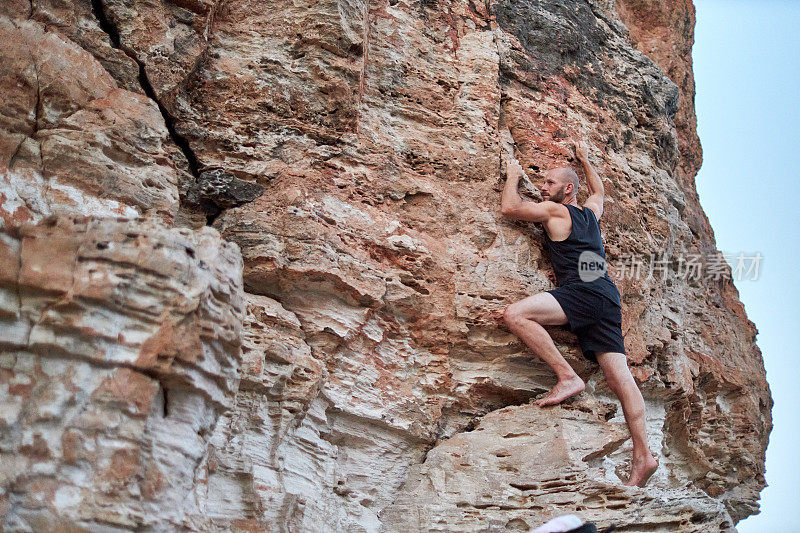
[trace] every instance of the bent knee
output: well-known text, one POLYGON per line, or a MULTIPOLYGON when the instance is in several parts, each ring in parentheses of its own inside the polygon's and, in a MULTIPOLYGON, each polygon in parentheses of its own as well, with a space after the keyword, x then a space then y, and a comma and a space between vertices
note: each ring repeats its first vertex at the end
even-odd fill
POLYGON ((606 374, 605 377, 606 384, 610 390, 616 394, 618 394, 622 389, 620 380, 617 377, 606 374))
POLYGON ((630 371, 626 369, 626 372, 604 372, 607 386, 614 392, 617 393, 621 392, 630 387, 636 387, 636 384, 630 371))
POLYGON ((503 319, 509 326, 519 318, 519 312, 515 309, 513 304, 506 307, 503 314, 503 319))
POLYGON ((526 312, 512 304, 505 309, 503 316, 506 323, 510 326, 517 324, 525 320, 533 320, 538 322, 536 313, 526 312))

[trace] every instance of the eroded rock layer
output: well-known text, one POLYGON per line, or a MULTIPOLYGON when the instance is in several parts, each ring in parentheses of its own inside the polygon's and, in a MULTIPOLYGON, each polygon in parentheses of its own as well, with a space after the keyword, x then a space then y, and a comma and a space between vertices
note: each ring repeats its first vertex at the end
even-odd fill
MULTIPOLYGON (((773 405, 759 349, 734 285, 723 276, 686 278, 672 262, 665 277, 646 275, 654 257, 717 253, 712 230, 700 207, 693 181, 702 157, 695 129, 691 53, 695 10, 690 2, 611 0, 336 0, 304 1, 140 0, 11 0, 0 5, 0 218, 2 222, 0 292, 2 427, 0 521, 9 532, 62 528, 305 531, 525 530, 567 511, 630 531, 723 531, 757 511, 773 405), (569 141, 584 137, 607 193, 601 227, 611 267, 633 254, 643 259, 644 275, 620 277, 626 351, 646 400, 649 440, 662 465, 646 489, 624 488, 631 447, 618 403, 565 328, 549 328, 557 346, 588 383, 586 392, 562 407, 542 410, 527 402, 554 384, 552 372, 504 326, 501 316, 508 304, 554 286, 539 226, 505 219, 499 213, 504 153, 511 149, 534 181, 546 168, 573 164, 569 141)), ((522 192, 537 198, 536 184, 523 183, 522 192)))
POLYGON ((77 526, 135 528, 142 527, 167 528, 185 525, 187 513, 196 510, 191 494, 202 481, 198 473, 207 459, 210 438, 221 414, 230 410, 238 387, 244 305, 240 278, 241 259, 235 246, 221 240, 214 230, 167 229, 156 221, 51 217, 38 224, 0 232, 2 358, 0 362, 3 486, 0 502, 4 531, 57 531, 77 526))

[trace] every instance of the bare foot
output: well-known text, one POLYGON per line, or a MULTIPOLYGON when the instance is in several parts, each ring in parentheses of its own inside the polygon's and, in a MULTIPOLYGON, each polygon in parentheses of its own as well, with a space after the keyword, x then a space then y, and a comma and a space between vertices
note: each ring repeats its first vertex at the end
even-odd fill
POLYGON ((567 398, 584 390, 586 384, 576 373, 573 378, 558 382, 548 394, 534 402, 537 405, 541 407, 557 404, 567 398))
POLYGON ((634 460, 631 470, 631 475, 626 485, 633 486, 644 487, 651 476, 656 470, 658 466, 658 462, 649 453, 646 458, 640 461, 634 460))

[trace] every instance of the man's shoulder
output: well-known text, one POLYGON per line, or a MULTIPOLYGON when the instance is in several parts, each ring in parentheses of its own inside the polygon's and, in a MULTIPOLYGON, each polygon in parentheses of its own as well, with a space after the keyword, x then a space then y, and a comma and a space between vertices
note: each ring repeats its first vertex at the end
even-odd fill
POLYGON ((553 218, 561 218, 568 215, 567 208, 560 204, 547 200, 540 202, 525 201, 519 204, 511 211, 506 215, 513 218, 526 221, 544 223, 553 218))
POLYGON ((548 200, 546 200, 540 203, 547 208, 552 218, 553 217, 570 217, 569 209, 566 204, 555 202, 548 200))
POLYGON ((583 204, 583 209, 588 209, 594 216, 597 221, 602 216, 603 208, 603 204, 602 200, 598 201, 594 201, 590 199, 583 204))

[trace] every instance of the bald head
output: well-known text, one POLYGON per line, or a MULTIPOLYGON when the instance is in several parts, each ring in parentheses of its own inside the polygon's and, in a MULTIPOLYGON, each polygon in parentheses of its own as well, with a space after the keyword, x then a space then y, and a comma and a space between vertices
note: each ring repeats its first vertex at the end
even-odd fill
POLYGON ((561 185, 565 185, 568 183, 572 183, 573 187, 573 191, 576 196, 580 185, 579 181, 579 177, 573 169, 569 167, 560 167, 552 170, 555 178, 561 185))
POLYGON ((577 173, 571 167, 560 167, 549 170, 545 174, 545 181, 541 189, 543 198, 562 203, 565 199, 571 195, 576 197, 580 183, 577 173), (571 184, 573 187, 566 187, 571 184))

